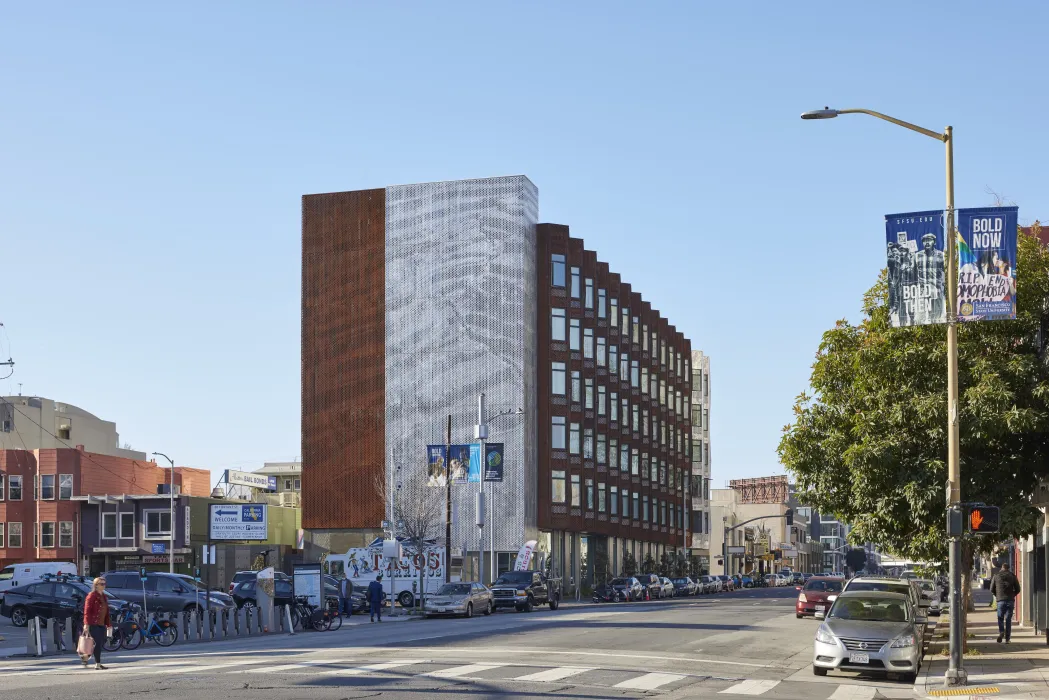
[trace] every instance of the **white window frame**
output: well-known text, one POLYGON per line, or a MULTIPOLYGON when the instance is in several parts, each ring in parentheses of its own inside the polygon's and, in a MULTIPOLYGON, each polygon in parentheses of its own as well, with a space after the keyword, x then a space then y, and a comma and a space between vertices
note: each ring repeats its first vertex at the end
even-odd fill
POLYGON ((118 539, 134 540, 136 527, 135 514, 134 512, 120 512, 118 520, 118 539), (126 518, 130 518, 131 524, 131 528, 130 535, 124 535, 124 530, 123 526, 126 518))
POLYGON ((71 549, 74 545, 74 536, 73 521, 60 521, 58 524, 58 549, 71 549), (65 539, 68 535, 68 544, 64 544, 65 539), (63 526, 68 526, 68 532, 64 532, 67 528, 63 526))
POLYGON ((0 472, 0 502, 6 501, 6 492, 5 490, 6 486, 6 474, 0 472))
POLYGON ((23 500, 24 490, 24 480, 22 475, 8 475, 8 500, 17 502, 23 500), (14 488, 14 483, 17 479, 18 499, 11 496, 11 489, 14 488))
POLYGON ((567 502, 567 481, 565 471, 561 470, 551 470, 551 502, 563 504, 567 502), (561 499, 557 500, 557 489, 555 486, 560 482, 561 499))
POLYGON ((55 521, 45 521, 40 523, 39 522, 40 538, 40 547, 43 549, 55 549, 57 533, 57 526, 55 521), (45 525, 51 525, 51 542, 50 546, 45 543, 43 529, 45 525))
POLYGON ((58 500, 70 500, 74 494, 74 487, 75 483, 73 474, 58 474, 58 500), (68 496, 63 496, 63 483, 68 480, 69 494, 68 496))
POLYGON ((119 536, 119 523, 116 511, 103 511, 100 515, 100 540, 109 540, 116 541, 119 536), (113 521, 113 529, 114 537, 106 537, 106 521, 107 517, 111 517, 113 521))
POLYGON ((7 537, 7 549, 21 549, 23 546, 23 530, 21 522, 10 522, 6 525, 8 530, 7 537), (14 538, 17 537, 17 544, 14 544, 14 538), (17 528, 17 534, 13 531, 17 528))
POLYGON ((4 537, 5 533, 5 522, 0 522, 0 549, 3 549, 5 545, 5 541, 4 537))
POLYGON ((56 500, 57 475, 53 474, 42 474, 39 476, 40 480, 40 500, 56 500), (50 478, 51 482, 51 496, 47 497, 44 490, 45 486, 44 481, 45 478, 50 478))
POLYGON ((150 532, 149 527, 149 517, 151 513, 167 514, 169 517, 169 528, 175 524, 170 521, 170 509, 151 509, 142 511, 144 524, 144 535, 143 539, 148 540, 166 540, 170 538, 171 534, 170 529, 166 532, 150 532))

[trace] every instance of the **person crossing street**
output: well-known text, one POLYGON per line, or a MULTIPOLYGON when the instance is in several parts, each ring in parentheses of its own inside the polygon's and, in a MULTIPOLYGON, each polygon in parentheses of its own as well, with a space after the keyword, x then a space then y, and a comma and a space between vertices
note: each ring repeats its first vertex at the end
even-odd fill
POLYGON ((371 621, 374 622, 377 614, 378 620, 381 624, 382 618, 382 596, 383 592, 381 583, 382 577, 381 573, 376 576, 376 580, 369 583, 367 591, 370 608, 371 621))
MULTIPOLYGON (((104 670, 108 667, 102 666, 101 657, 104 643, 112 625, 108 602, 104 593, 106 584, 105 580, 99 577, 94 579, 92 590, 86 597, 84 604, 83 623, 83 635, 90 637, 93 642, 93 653, 96 670, 104 670)), ((84 667, 88 667, 90 656, 84 655, 80 657, 84 667)))
POLYGON ((999 572, 995 574, 991 581, 990 588, 997 602, 997 616, 999 631, 997 642, 1002 643, 1004 637, 1005 642, 1009 643, 1011 636, 1012 619, 1015 603, 1015 597, 1022 591, 1017 578, 1011 571, 1008 563, 1003 563, 999 572))

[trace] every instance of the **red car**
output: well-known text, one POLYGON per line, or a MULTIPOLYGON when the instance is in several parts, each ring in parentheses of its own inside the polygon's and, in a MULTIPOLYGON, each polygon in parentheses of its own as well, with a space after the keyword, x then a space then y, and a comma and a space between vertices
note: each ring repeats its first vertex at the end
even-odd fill
POLYGON ((842 592, 844 581, 841 577, 818 576, 810 578, 804 585, 795 587, 799 592, 796 604, 796 617, 814 616, 818 612, 826 612, 837 596, 842 592))

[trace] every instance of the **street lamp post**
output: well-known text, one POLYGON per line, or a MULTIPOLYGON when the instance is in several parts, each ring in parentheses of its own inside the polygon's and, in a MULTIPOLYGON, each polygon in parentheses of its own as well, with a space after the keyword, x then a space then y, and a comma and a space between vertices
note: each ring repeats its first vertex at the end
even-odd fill
MULTIPOLYGON (((175 516, 174 495, 173 485, 174 479, 174 470, 175 466, 173 460, 164 453, 154 452, 152 456, 161 456, 170 462, 169 487, 169 524, 170 535, 169 548, 169 573, 174 573, 174 560, 175 538, 176 520, 175 516)), ((186 537, 188 541, 189 534, 187 531, 186 537)))
MULTIPOLYGON (((946 216, 945 239, 947 250, 947 342, 948 434, 948 510, 954 510, 961 506, 959 454, 960 450, 958 390, 957 299, 957 275, 958 259, 954 221, 953 128, 948 126, 940 133, 867 109, 851 109, 839 110, 827 108, 806 112, 801 115, 802 119, 813 120, 834 118, 842 114, 864 114, 881 119, 940 141, 946 145, 946 216)), ((967 681, 962 659, 962 645, 963 641, 961 587, 962 540, 960 532, 951 535, 949 553, 950 601, 951 615, 949 637, 950 657, 945 679, 946 685, 964 685, 967 681)))
MULTIPOLYGON (((479 479, 478 506, 479 547, 478 552, 478 580, 480 581, 483 570, 483 556, 484 544, 483 530, 484 526, 482 514, 483 509, 485 473, 487 464, 486 443, 489 434, 488 425, 488 419, 502 417, 510 415, 520 415, 524 413, 522 408, 502 411, 489 417, 486 411, 485 394, 481 393, 478 399, 478 422, 475 428, 475 438, 480 441, 480 455, 481 461, 478 472, 479 479)), ((489 513, 489 561, 490 583, 495 581, 496 575, 495 530, 494 526, 495 522, 489 513)), ((496 485, 492 481, 488 498, 488 510, 493 508, 496 485)))

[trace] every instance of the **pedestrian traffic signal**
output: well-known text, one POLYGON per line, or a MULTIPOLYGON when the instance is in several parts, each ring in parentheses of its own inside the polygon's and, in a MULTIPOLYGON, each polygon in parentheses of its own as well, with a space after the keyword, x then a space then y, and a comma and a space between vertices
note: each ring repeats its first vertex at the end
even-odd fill
POLYGON ((786 525, 789 526, 793 525, 793 519, 794 513, 793 509, 786 509, 786 525))
POLYGON ((970 533, 995 533, 999 531, 1000 525, 1000 512, 999 507, 995 506, 970 506, 967 521, 968 529, 970 533))

